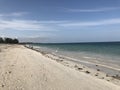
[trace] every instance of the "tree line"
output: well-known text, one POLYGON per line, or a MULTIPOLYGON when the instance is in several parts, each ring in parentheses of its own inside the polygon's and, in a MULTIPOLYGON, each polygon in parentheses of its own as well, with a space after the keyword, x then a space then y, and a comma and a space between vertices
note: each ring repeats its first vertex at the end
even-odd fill
POLYGON ((19 40, 17 39, 8 38, 4 38, 0 37, 0 43, 11 44, 18 44, 19 42, 19 40))

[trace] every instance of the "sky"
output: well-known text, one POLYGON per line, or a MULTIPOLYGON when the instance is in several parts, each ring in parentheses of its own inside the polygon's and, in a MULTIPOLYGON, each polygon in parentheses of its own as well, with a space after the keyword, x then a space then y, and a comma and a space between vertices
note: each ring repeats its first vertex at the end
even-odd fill
POLYGON ((92 42, 113 41, 120 41, 120 0, 0 0, 0 36, 3 37, 8 37, 17 38, 22 42, 33 42, 48 43, 79 42, 92 42))

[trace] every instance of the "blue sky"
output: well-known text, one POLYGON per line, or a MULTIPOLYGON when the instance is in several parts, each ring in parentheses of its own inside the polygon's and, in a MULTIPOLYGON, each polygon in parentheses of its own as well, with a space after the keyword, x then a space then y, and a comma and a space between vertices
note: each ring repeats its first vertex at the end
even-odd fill
POLYGON ((9 37, 18 38, 22 41, 47 42, 91 42, 98 41, 96 42, 103 41, 120 41, 120 0, 0 0, 0 36, 5 37, 9 37))

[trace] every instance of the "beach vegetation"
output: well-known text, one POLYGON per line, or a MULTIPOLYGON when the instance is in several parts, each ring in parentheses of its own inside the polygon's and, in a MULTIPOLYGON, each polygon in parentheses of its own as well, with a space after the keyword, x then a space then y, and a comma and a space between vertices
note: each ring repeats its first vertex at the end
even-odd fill
POLYGON ((4 43, 3 37, 2 39, 0 36, 0 43, 4 43))
POLYGON ((19 42, 19 40, 15 38, 16 39, 8 38, 4 38, 0 37, 0 43, 9 44, 18 44, 19 42))

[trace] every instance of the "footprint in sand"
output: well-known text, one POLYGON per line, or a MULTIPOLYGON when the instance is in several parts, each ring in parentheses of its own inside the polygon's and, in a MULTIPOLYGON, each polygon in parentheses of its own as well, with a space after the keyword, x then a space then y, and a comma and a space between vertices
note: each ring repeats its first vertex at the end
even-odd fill
POLYGON ((98 76, 99 73, 96 73, 95 76, 98 76))
POLYGON ((84 71, 88 74, 91 72, 88 71, 84 71))
POLYGON ((78 70, 83 70, 83 68, 78 68, 78 70))
POLYGON ((5 85, 2 85, 3 88, 5 85))
POLYGON ((13 72, 11 71, 9 71, 9 74, 13 72))
POLYGON ((97 69, 97 71, 100 71, 100 69, 97 69))
POLYGON ((9 74, 13 72, 11 71, 7 71, 9 72, 5 72, 5 74, 9 74))

